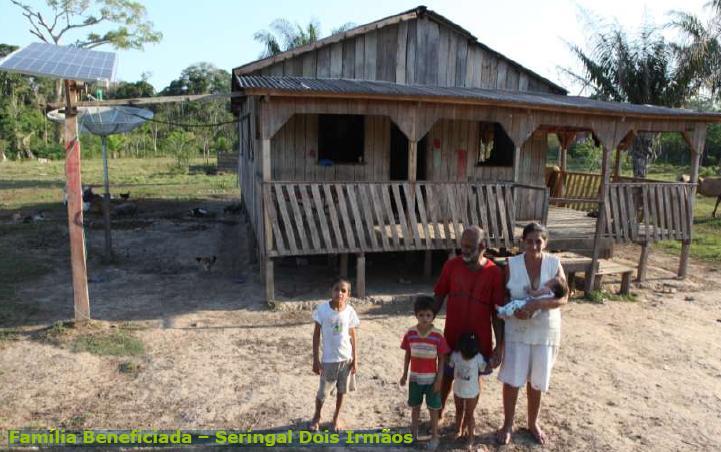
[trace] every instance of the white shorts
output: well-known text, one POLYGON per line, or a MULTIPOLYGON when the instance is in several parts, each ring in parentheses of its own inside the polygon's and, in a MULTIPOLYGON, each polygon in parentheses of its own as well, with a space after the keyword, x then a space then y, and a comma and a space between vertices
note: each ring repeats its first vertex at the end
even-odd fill
POLYGON ((542 392, 548 391, 550 382, 551 371, 560 347, 552 345, 535 345, 513 342, 505 342, 503 361, 497 379, 508 385, 519 388, 529 381, 533 388, 542 392))

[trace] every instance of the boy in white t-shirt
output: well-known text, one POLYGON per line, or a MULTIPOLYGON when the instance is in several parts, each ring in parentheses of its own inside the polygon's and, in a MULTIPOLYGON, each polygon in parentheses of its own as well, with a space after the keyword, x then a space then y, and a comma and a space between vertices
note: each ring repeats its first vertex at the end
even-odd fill
POLYGON ((336 405, 331 429, 338 432, 341 428, 339 417, 344 395, 347 391, 349 377, 357 371, 357 352, 356 329, 359 325, 359 319, 353 307, 347 304, 351 291, 351 283, 344 279, 339 279, 334 282, 331 291, 332 298, 330 302, 318 305, 313 312, 313 318, 315 325, 313 336, 313 358, 312 367, 314 373, 320 375, 320 383, 316 398, 315 413, 309 427, 312 431, 319 431, 322 406, 331 389, 336 386, 336 405), (322 358, 319 358, 319 350, 322 338, 322 358))

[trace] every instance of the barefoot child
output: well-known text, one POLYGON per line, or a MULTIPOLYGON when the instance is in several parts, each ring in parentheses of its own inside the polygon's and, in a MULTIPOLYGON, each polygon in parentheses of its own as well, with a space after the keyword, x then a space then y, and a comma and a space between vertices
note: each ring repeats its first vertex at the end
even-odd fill
POLYGON ((338 431, 342 428, 339 418, 344 396, 347 391, 349 376, 357 371, 357 352, 356 329, 359 325, 359 319, 353 307, 347 304, 351 289, 351 283, 344 279, 339 279, 334 282, 331 291, 332 301, 317 306, 313 313, 313 318, 315 325, 313 336, 313 358, 312 367, 314 373, 320 375, 320 383, 316 398, 315 412, 309 428, 315 431, 319 430, 322 407, 325 399, 332 388, 336 387, 336 403, 331 430, 338 431), (322 359, 319 358, 319 350, 322 337, 322 359))
POLYGON ((475 422, 474 411, 478 402, 480 390, 480 375, 489 374, 492 370, 484 358, 479 352, 476 336, 472 333, 463 333, 458 340, 458 349, 452 353, 449 362, 449 366, 454 369, 453 391, 456 410, 455 427, 457 439, 465 437, 468 448, 472 447, 474 439, 475 422))
POLYGON ((407 331, 402 340, 401 348, 405 350, 404 372, 400 382, 401 387, 409 380, 409 392, 408 403, 412 410, 411 417, 411 433, 417 438, 420 411, 424 396, 430 413, 432 438, 429 444, 429 449, 435 449, 439 445, 438 428, 438 417, 441 406, 440 394, 445 355, 451 351, 444 338, 442 332, 433 327, 435 299, 429 296, 420 296, 415 299, 414 311, 418 324, 407 331))

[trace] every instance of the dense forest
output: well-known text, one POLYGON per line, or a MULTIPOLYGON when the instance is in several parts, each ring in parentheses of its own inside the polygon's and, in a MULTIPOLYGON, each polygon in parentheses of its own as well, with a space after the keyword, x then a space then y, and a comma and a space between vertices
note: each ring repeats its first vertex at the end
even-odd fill
MULTIPOLYGON (((216 150, 227 151, 235 146, 235 133, 228 101, 216 101, 161 104, 149 106, 155 115, 154 119, 127 134, 110 136, 108 140, 109 154, 115 158, 129 156, 137 157, 166 156, 176 157, 180 163, 196 155, 208 156, 216 150)), ((63 147, 58 137, 57 126, 46 117, 45 111, 55 94, 55 81, 48 79, 0 72, 0 158, 21 159, 43 158, 58 159, 65 157, 63 147)), ((104 99, 116 99, 212 93, 229 93, 230 74, 207 63, 200 63, 187 68, 164 89, 156 93, 155 88, 144 79, 134 82, 120 82, 101 94, 104 99)), ((84 133, 81 137, 81 149, 85 157, 94 157, 100 154, 100 137, 84 133)), ((0 56, 15 50, 13 46, 0 44, 0 56)), ((97 99, 100 88, 92 85, 85 89, 97 99)))

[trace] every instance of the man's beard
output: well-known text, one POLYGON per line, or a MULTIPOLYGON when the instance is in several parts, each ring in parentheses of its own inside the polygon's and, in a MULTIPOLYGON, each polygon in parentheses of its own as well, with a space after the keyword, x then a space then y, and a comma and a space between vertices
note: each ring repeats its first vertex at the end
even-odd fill
POLYGON ((479 254, 469 255, 471 256, 462 255, 462 257, 463 261, 467 264, 471 264, 477 262, 479 258, 480 254, 479 252, 479 254))

